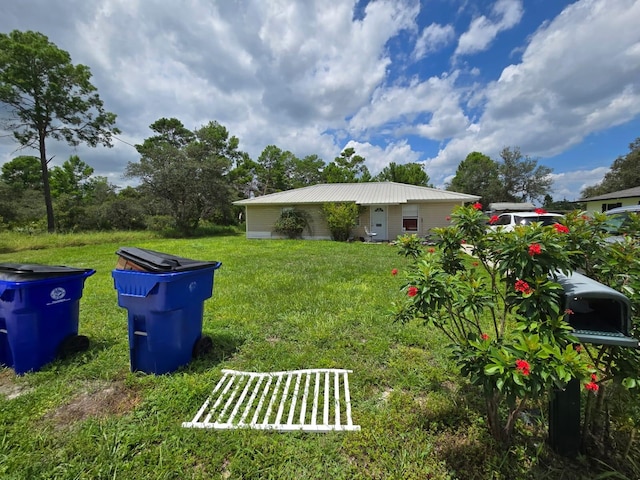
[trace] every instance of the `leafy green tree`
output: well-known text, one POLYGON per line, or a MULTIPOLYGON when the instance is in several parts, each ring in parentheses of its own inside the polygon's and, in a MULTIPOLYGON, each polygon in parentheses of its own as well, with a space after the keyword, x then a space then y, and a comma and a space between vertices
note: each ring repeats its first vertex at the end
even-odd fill
POLYGON ((530 200, 542 199, 550 190, 552 183, 551 174, 553 170, 545 166, 539 166, 536 160, 522 154, 518 147, 513 148, 505 147, 500 153, 502 162, 499 166, 499 175, 504 189, 503 196, 503 201, 513 201, 524 202, 530 200))
POLYGON ((59 167, 57 166, 50 169, 50 184, 52 197, 56 198, 64 194, 74 197, 79 200, 83 198, 87 190, 88 182, 94 171, 94 169, 83 161, 76 155, 73 155, 59 167))
POLYGON ((49 41, 45 35, 36 32, 15 30, 9 34, 0 34, 0 103, 5 105, 4 113, 0 121, 0 128, 12 132, 15 138, 23 148, 38 148, 47 214, 47 222, 49 233, 55 230, 54 214, 49 181, 46 142, 49 138, 67 143, 74 146, 83 143, 95 148, 99 143, 110 148, 112 135, 120 132, 115 126, 116 114, 105 111, 102 101, 90 81, 91 76, 90 69, 83 65, 73 65, 69 54, 49 41))
POLYGON ((388 181, 407 184, 430 187, 430 179, 422 164, 416 163, 401 164, 399 165, 392 161, 388 166, 383 169, 374 179, 376 181, 388 181))
POLYGON ((355 154, 355 149, 350 147, 344 150, 339 157, 336 157, 333 162, 329 163, 323 171, 326 183, 345 183, 368 182, 372 179, 371 175, 365 164, 365 158, 355 154))
POLYGON ((311 154, 302 159, 294 158, 294 161, 292 177, 292 188, 299 188, 322 183, 324 179, 323 172, 326 163, 317 154, 311 154))
POLYGON ((173 219, 175 228, 184 235, 192 235, 202 219, 210 217, 215 209, 231 201, 232 191, 227 177, 235 161, 243 157, 242 152, 238 151, 238 139, 230 135, 225 127, 216 122, 210 122, 197 130, 189 131, 179 120, 162 118, 149 127, 157 134, 148 138, 140 145, 135 146, 141 156, 140 162, 129 162, 125 170, 125 177, 141 179, 140 191, 151 199, 167 206, 168 213, 173 219))
POLYGON ((30 188, 26 189, 18 190, 4 182, 0 182, 0 222, 5 226, 9 228, 20 228, 37 224, 36 230, 44 229, 44 221, 46 213, 42 199, 42 191, 35 190, 30 188))
POLYGON ((42 177, 39 159, 33 156, 19 156, 1 166, 2 170, 1 178, 6 184, 19 191, 27 189, 38 190, 42 190, 42 177))
POLYGON ((263 195, 292 189, 292 179, 294 167, 295 157, 290 151, 284 151, 274 145, 267 145, 257 160, 257 168, 256 172, 258 189, 261 195, 263 195))
POLYGON ((622 157, 618 157, 613 163, 609 172, 606 173, 601 183, 585 188, 581 193, 581 198, 587 198, 617 191, 636 187, 640 186, 640 136, 629 145, 630 152, 626 155, 622 157))
POLYGON ((559 201, 555 201, 551 195, 547 194, 544 198, 543 203, 544 208, 550 211, 557 211, 559 212, 564 211, 568 212, 574 210, 578 208, 576 204, 569 201, 565 198, 559 201))
POLYGON ((483 205, 487 206, 491 203, 504 200, 504 194, 500 174, 499 164, 487 156, 479 152, 471 152, 458 166, 455 176, 447 186, 447 190, 476 195, 481 197, 480 201, 483 205))

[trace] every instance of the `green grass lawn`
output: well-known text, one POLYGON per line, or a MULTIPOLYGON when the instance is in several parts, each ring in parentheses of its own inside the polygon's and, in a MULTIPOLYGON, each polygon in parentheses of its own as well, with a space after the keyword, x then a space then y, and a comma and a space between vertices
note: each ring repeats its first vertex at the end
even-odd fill
POLYGON ((391 245, 313 241, 248 241, 241 235, 183 240, 165 239, 119 233, 117 237, 97 236, 71 241, 69 236, 55 241, 0 239, 1 252, 0 262, 44 263, 96 269, 96 273, 86 280, 80 305, 80 333, 91 339, 90 350, 44 366, 40 371, 17 377, 10 368, 0 369, 0 479, 210 479, 214 478, 333 479, 525 479, 594 478, 584 459, 571 462, 553 454, 546 446, 544 425, 520 426, 514 445, 506 450, 494 444, 486 432, 479 394, 464 381, 449 362, 444 337, 418 324, 402 325, 393 323, 388 313, 390 302, 399 298, 401 279, 390 274, 392 268, 403 269, 408 263, 391 245), (220 260, 223 266, 215 272, 214 296, 204 302, 203 333, 213 338, 214 351, 173 373, 160 376, 130 372, 126 309, 119 308, 111 274, 117 260, 116 251, 120 246, 137 246, 202 260, 220 260), (220 431, 181 428, 182 421, 190 421, 226 368, 261 372, 311 368, 345 368, 353 370, 350 380, 353 421, 361 426, 361 432, 321 433, 283 433, 248 430, 220 431))

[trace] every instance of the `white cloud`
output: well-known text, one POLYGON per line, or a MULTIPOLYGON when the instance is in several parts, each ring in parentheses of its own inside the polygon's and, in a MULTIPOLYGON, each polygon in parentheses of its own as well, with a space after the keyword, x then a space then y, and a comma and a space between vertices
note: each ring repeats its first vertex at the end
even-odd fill
POLYGON ((359 110, 349 121, 349 131, 356 135, 382 127, 397 135, 415 133, 430 139, 440 140, 457 135, 468 127, 468 121, 460 104, 461 91, 455 88, 456 74, 434 77, 422 82, 415 80, 405 86, 380 87, 374 92, 370 104, 359 110))
POLYGON ((460 36, 456 50, 455 55, 467 55, 486 50, 491 44, 500 32, 512 28, 518 24, 523 14, 522 2, 519 0, 499 0, 495 3, 492 13, 494 18, 490 18, 483 15, 476 18, 472 21, 467 31, 460 36))
POLYGON ((596 185, 601 182, 605 174, 609 171, 609 167, 600 167, 590 170, 578 170, 570 172, 560 173, 551 175, 553 179, 553 188, 552 197, 556 200, 561 200, 565 199, 573 201, 578 199, 582 190, 587 187, 596 185))
POLYGON ((443 25, 432 23, 423 30, 416 43, 412 56, 416 61, 421 59, 430 53, 437 51, 444 46, 448 45, 455 38, 455 32, 452 25, 443 25))
POLYGON ((403 140, 395 143, 389 143, 384 148, 368 143, 363 143, 354 141, 350 141, 344 146, 343 150, 347 148, 354 148, 357 155, 364 157, 368 168, 371 174, 375 176, 391 162, 398 164, 414 163, 419 161, 419 153, 413 151, 407 142, 403 140))

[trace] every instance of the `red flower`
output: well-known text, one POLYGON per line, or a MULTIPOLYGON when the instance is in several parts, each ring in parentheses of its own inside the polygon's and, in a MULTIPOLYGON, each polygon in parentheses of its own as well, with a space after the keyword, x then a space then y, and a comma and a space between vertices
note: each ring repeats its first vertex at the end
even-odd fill
POLYGON ((446 216, 445 219, 446 221, 450 221, 451 219, 451 217, 450 216, 446 216))
POLYGON ((394 268, 391 272, 392 276, 396 276, 398 273, 398 269, 394 268))
POLYGON ((515 284, 515 290, 522 293, 527 294, 528 294, 532 293, 532 289, 528 283, 522 280, 518 280, 515 284))
POLYGON ((528 252, 530 256, 533 256, 541 254, 541 247, 538 243, 534 243, 529 246, 528 252))
POLYGON ((592 382, 585 384, 585 388, 588 390, 595 392, 597 392, 599 389, 599 385, 593 381, 592 382))
POLYGON ((435 248, 432 247, 428 249, 428 253, 435 253, 435 248))
POLYGON ((530 373, 530 364, 525 360, 519 359, 515 361, 516 365, 516 369, 521 372, 524 376, 528 376, 530 373))
POLYGON ((567 226, 557 223, 556 222, 553 226, 555 230, 559 233, 569 233, 569 229, 567 226))
POLYGON ((417 295, 419 290, 416 286, 410 286, 408 289, 407 293, 409 297, 413 297, 417 295))
POLYGON ((477 202, 472 205, 474 209, 479 210, 483 209, 482 208, 482 204, 478 202, 477 202))
POLYGON ((486 333, 482 333, 481 335, 481 339, 487 341, 485 340, 489 340, 489 335, 486 333))
POLYGON ((492 224, 493 224, 497 222, 499 218, 497 215, 494 215, 490 218, 489 223, 492 224))
POLYGON ((472 264, 473 267, 477 267, 479 266, 479 262, 474 261, 472 264))
POLYGON ((577 345, 574 347, 575 351, 580 352, 581 352, 582 348, 582 345, 577 345))
POLYGON ((574 311, 568 308, 566 309, 565 309, 564 313, 568 315, 573 315, 574 313, 574 311))
POLYGON ((535 213, 540 215, 545 214, 548 212, 544 209, 542 208, 538 208, 534 210, 535 213))
POLYGON ((597 376, 594 372, 591 376, 591 379, 594 383, 597 379, 597 376))

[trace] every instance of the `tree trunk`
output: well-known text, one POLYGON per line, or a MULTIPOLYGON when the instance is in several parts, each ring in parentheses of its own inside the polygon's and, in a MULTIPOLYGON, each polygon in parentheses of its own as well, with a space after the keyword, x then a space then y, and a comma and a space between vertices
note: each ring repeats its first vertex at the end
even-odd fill
POLYGON ((55 232, 55 225, 49 178, 48 163, 46 156, 45 135, 41 132, 39 135, 39 146, 40 156, 42 175, 43 189, 45 200, 47 215, 47 225, 49 234, 55 232))

